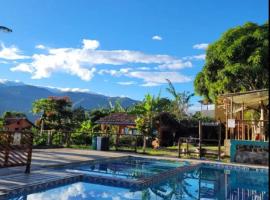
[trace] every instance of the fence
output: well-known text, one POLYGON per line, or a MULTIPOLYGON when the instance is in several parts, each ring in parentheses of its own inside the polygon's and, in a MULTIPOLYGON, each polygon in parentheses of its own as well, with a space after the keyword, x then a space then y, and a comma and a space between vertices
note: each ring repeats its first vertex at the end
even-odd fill
POLYGON ((199 131, 199 136, 198 138, 190 137, 180 137, 178 140, 178 156, 180 159, 182 153, 183 154, 188 155, 193 154, 195 154, 199 155, 199 159, 200 158, 206 155, 214 155, 218 157, 218 160, 222 159, 221 158, 221 138, 222 140, 221 131, 221 123, 219 122, 205 123, 201 123, 203 122, 199 121, 199 127, 198 125, 199 131), (203 133, 202 128, 203 126, 207 126, 216 127, 218 130, 218 139, 203 139, 203 133), (208 143, 211 142, 217 143, 218 147, 218 152, 211 150, 203 149, 202 146, 203 143, 208 143), (189 144, 194 144, 198 146, 198 147, 195 151, 189 149, 189 144), (186 147, 184 151, 181 151, 181 145, 182 143, 186 143, 186 147))
POLYGON ((235 120, 234 123, 234 128, 230 128, 229 126, 225 121, 226 128, 226 132, 225 139, 245 140, 258 140, 269 141, 269 121, 267 120, 235 120))
POLYGON ((30 169, 32 153, 33 135, 33 133, 29 131, 19 131, 21 132, 13 131, 0 131, 0 168, 10 167, 21 166, 26 166, 25 174, 26 173, 30 173, 30 169))

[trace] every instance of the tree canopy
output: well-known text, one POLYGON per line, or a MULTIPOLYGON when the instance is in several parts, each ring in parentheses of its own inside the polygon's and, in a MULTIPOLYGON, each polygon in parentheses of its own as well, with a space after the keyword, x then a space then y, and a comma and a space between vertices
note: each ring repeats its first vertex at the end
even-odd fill
POLYGON ((221 38, 209 46, 206 53, 206 61, 202 71, 197 74, 194 84, 196 94, 203 96, 206 99, 214 102, 217 96, 224 93, 233 92, 237 92, 268 88, 269 86, 269 77, 268 48, 269 44, 268 37, 268 22, 262 25, 258 25, 254 23, 247 23, 242 26, 240 26, 230 29, 223 34, 221 38))

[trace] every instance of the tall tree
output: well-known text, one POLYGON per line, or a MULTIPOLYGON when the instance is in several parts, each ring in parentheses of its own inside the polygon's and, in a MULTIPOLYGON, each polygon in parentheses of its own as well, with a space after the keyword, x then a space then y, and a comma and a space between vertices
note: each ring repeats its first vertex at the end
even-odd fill
POLYGON ((206 54, 206 61, 202 71, 198 73, 194 82, 195 92, 199 95, 203 96, 206 99, 214 102, 217 96, 224 93, 246 91, 267 88, 269 87, 269 73, 268 50, 269 45, 268 36, 268 22, 262 25, 258 25, 254 23, 250 23, 230 29, 223 34, 219 40, 209 45, 206 54))
POLYGON ((190 93, 189 91, 177 92, 175 88, 169 79, 166 79, 168 83, 168 87, 166 89, 173 97, 172 108, 171 112, 175 115, 177 119, 182 119, 187 116, 188 116, 188 108, 192 105, 190 102, 191 99, 194 95, 194 93, 190 93))
POLYGON ((70 130, 71 126, 70 125, 72 117, 72 109, 71 111, 72 104, 68 97, 62 97, 64 98, 57 97, 50 97, 46 99, 41 99, 37 100, 33 103, 32 112, 36 114, 40 113, 42 116, 42 120, 44 120, 45 124, 48 128, 53 129, 60 130, 58 129, 70 130))

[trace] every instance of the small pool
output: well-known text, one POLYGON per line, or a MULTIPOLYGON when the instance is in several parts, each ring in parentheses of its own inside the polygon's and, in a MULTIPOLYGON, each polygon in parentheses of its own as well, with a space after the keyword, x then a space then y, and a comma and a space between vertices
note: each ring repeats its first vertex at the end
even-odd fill
POLYGON ((111 177, 127 179, 137 179, 144 178, 161 173, 165 171, 172 170, 179 167, 189 165, 189 162, 170 161, 166 160, 161 160, 145 158, 133 157, 123 158, 114 160, 107 162, 95 164, 86 164, 66 169, 66 171, 71 172, 80 173, 88 175, 94 175, 107 177, 111 177))
POLYGON ((81 181, 47 190, 30 194, 26 194, 18 196, 15 198, 9 198, 9 200, 27 199, 28 200, 54 200, 58 199, 63 200, 79 200, 83 199, 104 200, 156 200, 161 200, 165 199, 170 200, 187 200, 198 199, 211 200, 235 199, 252 200, 269 200, 269 192, 268 187, 269 183, 268 176, 268 172, 257 171, 245 168, 233 169, 203 165, 203 166, 192 171, 177 174, 177 175, 159 183, 155 183, 150 186, 141 189, 131 188, 125 188, 102 185, 81 181))

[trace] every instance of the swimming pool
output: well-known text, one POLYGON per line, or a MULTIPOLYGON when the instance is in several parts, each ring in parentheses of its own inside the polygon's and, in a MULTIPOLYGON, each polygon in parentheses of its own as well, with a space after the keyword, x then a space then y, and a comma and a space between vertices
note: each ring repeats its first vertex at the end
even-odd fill
POLYGON ((85 164, 65 169, 66 171, 76 173, 81 173, 87 175, 97 176, 110 177, 126 179, 139 179, 148 177, 167 171, 175 169, 180 167, 189 165, 189 162, 184 162, 166 160, 150 159, 149 158, 133 157, 128 157, 95 164, 85 164))
POLYGON ((28 200, 53 200, 57 199, 64 200, 78 200, 83 199, 110 200, 126 200, 130 199, 137 200, 141 199, 150 200, 155 200, 168 199, 172 200, 203 199, 241 199, 245 200, 249 199, 266 200, 269 198, 268 184, 269 186, 268 173, 266 170, 256 170, 248 168, 244 168, 238 167, 237 169, 228 165, 229 166, 216 166, 205 164, 200 167, 191 171, 185 172, 181 172, 174 176, 166 180, 160 181, 141 189, 116 187, 106 185, 94 184, 83 179, 77 182, 47 190, 31 193, 9 198, 9 200, 27 199, 28 200))

